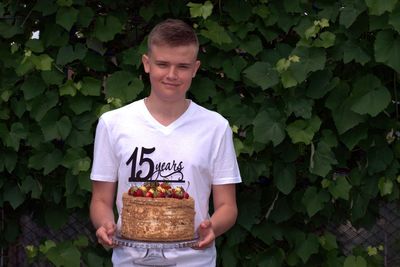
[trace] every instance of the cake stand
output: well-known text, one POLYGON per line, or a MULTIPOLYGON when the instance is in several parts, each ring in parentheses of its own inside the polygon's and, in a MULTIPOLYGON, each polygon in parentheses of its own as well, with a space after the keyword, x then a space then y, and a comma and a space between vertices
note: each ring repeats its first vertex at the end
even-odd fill
POLYGON ((134 260, 134 263, 143 266, 162 266, 167 267, 172 266, 176 266, 176 262, 170 259, 167 259, 164 254, 164 249, 174 249, 181 248, 192 247, 198 244, 199 239, 198 237, 194 239, 185 241, 169 242, 154 242, 131 240, 125 239, 119 236, 120 235, 115 235, 112 242, 116 245, 120 245, 129 247, 147 249, 147 251, 144 257, 139 259, 134 260))

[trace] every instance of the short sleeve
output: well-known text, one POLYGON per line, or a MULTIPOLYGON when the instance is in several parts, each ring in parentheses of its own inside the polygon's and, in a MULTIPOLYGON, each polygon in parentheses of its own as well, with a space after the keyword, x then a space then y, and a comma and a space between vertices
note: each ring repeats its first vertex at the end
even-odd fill
POLYGON ((97 126, 94 145, 93 160, 92 168, 90 176, 91 180, 113 182, 117 181, 118 166, 111 140, 110 139, 109 130, 104 119, 100 118, 97 126))
POLYGON ((213 184, 216 185, 237 183, 241 183, 241 179, 240 172, 238 166, 236 155, 233 143, 233 136, 232 131, 228 123, 227 123, 219 144, 217 150, 216 156, 213 167, 213 184))

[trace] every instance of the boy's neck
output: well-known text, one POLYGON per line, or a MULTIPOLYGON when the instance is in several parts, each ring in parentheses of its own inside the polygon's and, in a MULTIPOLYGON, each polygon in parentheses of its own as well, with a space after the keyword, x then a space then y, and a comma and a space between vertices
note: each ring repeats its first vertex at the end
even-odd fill
POLYGON ((167 126, 174 122, 177 119, 186 111, 190 104, 190 100, 186 99, 182 99, 181 101, 169 102, 159 101, 156 97, 149 96, 144 99, 144 102, 148 110, 153 117, 162 125, 167 126))

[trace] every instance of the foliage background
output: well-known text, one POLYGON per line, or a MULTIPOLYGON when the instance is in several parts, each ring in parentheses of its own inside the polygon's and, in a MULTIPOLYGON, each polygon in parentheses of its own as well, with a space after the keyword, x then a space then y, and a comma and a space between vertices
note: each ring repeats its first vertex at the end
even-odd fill
MULTIPOLYGON (((399 197, 399 172, 400 142, 399 137, 400 1, 396 0, 314 0, 246 0, 192 1, 170 0, 137 1, 109 0, 53 0, 19 1, 8 0, 0 2, 0 173, 0 206, 4 216, 0 242, 4 249, 16 243, 21 232, 20 216, 28 213, 38 224, 57 229, 66 223, 71 213, 87 219, 90 194, 89 176, 94 132, 98 116, 148 94, 149 85, 139 60, 145 49, 145 36, 157 22, 168 17, 182 18, 195 27, 201 42, 200 58, 202 65, 190 91, 190 97, 200 104, 217 111, 229 119, 235 134, 235 145, 244 182, 238 189, 239 218, 235 227, 218 240, 219 262, 220 266, 304 266, 349 267, 382 266, 381 248, 357 249, 350 255, 343 254, 334 234, 329 232, 326 225, 336 225, 349 221, 356 227, 371 227, 378 216, 380 203, 397 202, 399 197)), ((29 246, 26 251, 33 263, 45 258, 57 266, 106 266, 110 265, 108 252, 82 236, 76 240, 59 243, 44 239, 40 246, 29 246)))

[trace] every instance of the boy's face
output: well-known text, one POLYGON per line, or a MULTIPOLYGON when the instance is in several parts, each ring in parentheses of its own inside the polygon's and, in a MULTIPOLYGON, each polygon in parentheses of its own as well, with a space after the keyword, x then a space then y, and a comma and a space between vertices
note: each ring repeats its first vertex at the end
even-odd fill
POLYGON ((151 94, 164 101, 171 102, 178 101, 186 98, 186 93, 190 86, 192 79, 195 75, 200 65, 200 61, 197 60, 197 50, 195 45, 173 47, 167 46, 157 46, 153 45, 151 48, 151 52, 147 55, 143 55, 142 60, 145 72, 149 74, 151 86, 151 94))

